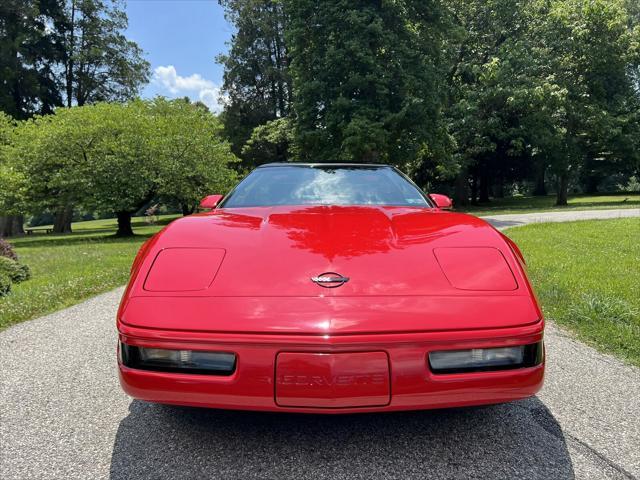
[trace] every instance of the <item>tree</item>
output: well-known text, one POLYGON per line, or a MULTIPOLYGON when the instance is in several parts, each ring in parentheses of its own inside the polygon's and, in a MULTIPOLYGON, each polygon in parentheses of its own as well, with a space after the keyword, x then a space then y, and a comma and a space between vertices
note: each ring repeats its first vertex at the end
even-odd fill
MULTIPOLYGON (((274 0, 220 0, 220 4, 225 8, 227 20, 237 28, 231 39, 229 53, 218 57, 217 61, 225 67, 222 89, 225 100, 225 106, 222 115, 226 137, 230 140, 233 152, 243 158, 242 149, 256 127, 269 121, 288 116, 290 112, 292 90, 290 77, 288 69, 289 55, 284 36, 284 31, 287 21, 282 1, 274 0)), ((245 165, 254 166, 251 159, 245 159, 245 165)))
POLYGON ((450 37, 448 53, 452 65, 447 80, 449 96, 445 115, 456 146, 454 154, 459 167, 457 202, 464 205, 469 195, 467 188, 470 179, 472 201, 488 199, 491 186, 500 186, 506 181, 535 177, 537 191, 545 194, 544 175, 550 171, 558 178, 558 204, 565 204, 570 177, 581 175, 588 184, 610 172, 630 171, 637 162, 638 88, 633 88, 638 62, 633 48, 634 28, 622 1, 578 0, 520 2, 515 0, 493 0, 485 2, 461 2, 450 0, 448 4, 455 23, 463 28, 463 35, 450 37))
POLYGON ((79 107, 57 109, 54 115, 38 117, 22 123, 17 129, 9 152, 12 158, 21 160, 15 163, 26 183, 25 200, 30 212, 61 211, 72 205, 103 213, 115 213, 118 221, 117 236, 133 235, 131 217, 155 198, 163 198, 193 208, 197 200, 214 189, 224 190, 234 181, 234 174, 228 165, 237 160, 230 152, 228 144, 220 138, 221 126, 217 118, 206 110, 181 100, 169 101, 157 99, 153 101, 135 101, 124 104, 101 103, 79 107))
POLYGON ((57 40, 56 29, 62 25, 62 11, 59 2, 51 0, 3 0, 0 4, 0 83, 0 110, 17 119, 25 119, 37 113, 52 113, 54 106, 62 104, 56 76, 56 64, 61 58, 61 52, 57 40))
POLYGON ((437 117, 441 100, 439 88, 439 59, 441 47, 440 22, 441 9, 437 1, 356 2, 345 0, 336 0, 319 3, 311 0, 286 1, 289 22, 286 37, 291 60, 290 71, 293 78, 295 137, 302 160, 324 161, 388 162, 404 165, 416 159, 427 145, 438 140, 437 117))
POLYGON ((61 32, 63 51, 62 61, 64 90, 67 107, 102 101, 123 101, 135 98, 139 91, 140 86, 148 82, 150 65, 142 56, 142 51, 136 43, 126 38, 122 32, 127 28, 128 20, 119 0, 65 0, 65 20, 61 32))
POLYGON ((23 202, 23 189, 24 185, 23 178, 17 170, 9 152, 10 145, 13 140, 13 136, 15 128, 15 122, 7 115, 0 111, 0 237, 6 236, 10 236, 23 233, 23 218, 21 209, 23 202))
POLYGON ((511 64, 507 59, 512 47, 526 35, 527 24, 522 2, 514 0, 463 1, 459 0, 450 0, 445 3, 451 24, 445 50, 448 66, 446 72, 445 83, 447 96, 443 112, 448 130, 455 146, 452 153, 456 183, 455 200, 457 205, 465 205, 471 196, 472 201, 487 200, 492 186, 496 184, 500 192, 505 181, 522 172, 523 156, 523 143, 518 126, 520 114, 512 101, 512 83, 521 84, 520 80, 507 69, 511 64))
POLYGON ((33 213, 45 211, 56 212, 64 212, 66 218, 56 221, 56 233, 69 233, 73 207, 84 201, 89 187, 88 178, 91 173, 86 162, 94 155, 100 139, 101 127, 84 109, 71 109, 59 108, 54 115, 38 116, 21 123, 16 129, 10 152, 13 162, 27 183, 25 190, 25 210, 33 213), (62 225, 62 229, 57 226, 62 225))
POLYGON ((292 158, 295 148, 293 144, 293 127, 291 119, 287 118, 280 118, 266 123, 255 128, 242 150, 242 154, 247 161, 253 165, 258 165, 273 162, 284 162, 288 161, 292 158))
MULTIPOLYGON (((149 65, 141 56, 142 52, 136 44, 125 37, 122 32, 127 27, 127 18, 118 0, 8 0, 0 5, 0 32, 2 36, 0 43, 0 67, 4 88, 0 90, 0 109, 19 119, 25 119, 37 114, 51 114, 54 108, 63 104, 63 96, 68 107, 105 100, 125 100, 135 98, 141 85, 148 81, 149 65)), ((61 233, 70 231, 74 204, 68 203, 55 214, 54 231, 61 233)))
POLYGON ((169 101, 160 97, 150 102, 150 112, 152 116, 153 130, 149 143, 150 155, 159 160, 157 187, 157 195, 167 201, 179 205, 184 215, 192 214, 199 201, 205 194, 222 192, 235 183, 236 176, 235 171, 227 167, 238 160, 231 152, 228 142, 222 140, 222 123, 217 117, 197 103, 192 104, 184 100, 169 101))
POLYGON ((637 27, 632 27, 623 0, 562 0, 548 6, 544 1, 537 7, 537 18, 545 19, 535 31, 537 41, 531 50, 539 86, 548 83, 556 85, 555 91, 561 92, 560 101, 551 98, 549 113, 550 138, 557 137, 551 142, 555 149, 550 155, 551 167, 558 177, 557 205, 566 205, 570 174, 583 174, 587 179, 587 184, 606 170, 621 171, 637 168, 640 101, 639 92, 633 76, 640 64, 636 46, 638 32, 637 27))

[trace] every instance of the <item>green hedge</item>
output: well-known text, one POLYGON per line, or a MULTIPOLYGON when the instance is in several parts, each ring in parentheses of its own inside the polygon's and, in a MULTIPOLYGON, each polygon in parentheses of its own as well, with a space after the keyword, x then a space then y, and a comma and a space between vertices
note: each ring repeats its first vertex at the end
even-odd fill
MULTIPOLYGON (((9 293, 11 288, 11 284, 12 284, 11 280, 7 274, 1 271, 0 272, 0 297, 1 297, 9 293)), ((0 258, 4 258, 5 257, 0 257, 0 258)))
POLYGON ((0 256, 0 296, 3 296, 9 293, 12 283, 18 283, 30 279, 30 271, 28 267, 10 258, 0 256))

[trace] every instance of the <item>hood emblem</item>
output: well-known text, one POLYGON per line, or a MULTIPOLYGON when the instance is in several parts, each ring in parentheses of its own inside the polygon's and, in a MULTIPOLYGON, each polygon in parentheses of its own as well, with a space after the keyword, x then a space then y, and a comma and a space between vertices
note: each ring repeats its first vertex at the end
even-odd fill
POLYGON ((327 272, 317 276, 310 278, 315 283, 325 288, 335 288, 341 286, 349 281, 349 277, 345 277, 337 273, 333 272, 327 272))

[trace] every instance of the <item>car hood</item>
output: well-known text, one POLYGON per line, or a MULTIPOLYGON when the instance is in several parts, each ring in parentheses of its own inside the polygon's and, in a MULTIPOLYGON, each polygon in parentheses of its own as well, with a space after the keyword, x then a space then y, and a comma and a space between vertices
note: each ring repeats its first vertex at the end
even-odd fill
MULTIPOLYGON (((506 290, 517 290, 520 282, 517 261, 499 233, 484 221, 472 216, 430 209, 405 207, 367 207, 311 206, 307 207, 285 207, 218 209, 210 213, 186 217, 171 224, 147 246, 142 273, 136 284, 137 295, 160 296, 168 294, 149 287, 152 275, 162 275, 172 280, 173 296, 278 297, 392 296, 435 295, 469 295, 468 289, 460 289, 445 271, 437 256, 438 248, 494 248, 511 271, 515 287, 506 290), (327 272, 334 272, 350 279, 338 288, 325 288, 313 282, 312 278, 327 272), (202 276, 202 285, 180 291, 179 274, 191 278, 202 276), (189 253, 190 261, 198 271, 180 272, 180 248, 189 253), (171 258, 165 253, 167 267, 160 260, 163 250, 172 249, 171 258), (193 249, 201 249, 194 258, 193 249), (160 268, 169 268, 159 273, 160 268)), ((460 250, 462 267, 473 271, 474 256, 460 250)), ((480 288, 490 294, 493 288, 480 288)))

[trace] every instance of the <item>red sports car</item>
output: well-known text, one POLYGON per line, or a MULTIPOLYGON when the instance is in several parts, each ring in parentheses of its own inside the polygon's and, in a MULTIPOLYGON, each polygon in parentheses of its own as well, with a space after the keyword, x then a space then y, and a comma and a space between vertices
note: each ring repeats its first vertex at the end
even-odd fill
POLYGON ((120 383, 132 397, 154 402, 218 408, 319 413, 343 413, 423 409, 504 402, 531 396, 541 388, 544 370, 543 317, 526 276, 522 255, 514 243, 480 218, 447 211, 452 203, 445 195, 427 195, 395 168, 381 164, 267 164, 256 169, 225 197, 209 196, 200 204, 211 211, 178 219, 143 245, 137 257, 118 314, 120 383))

